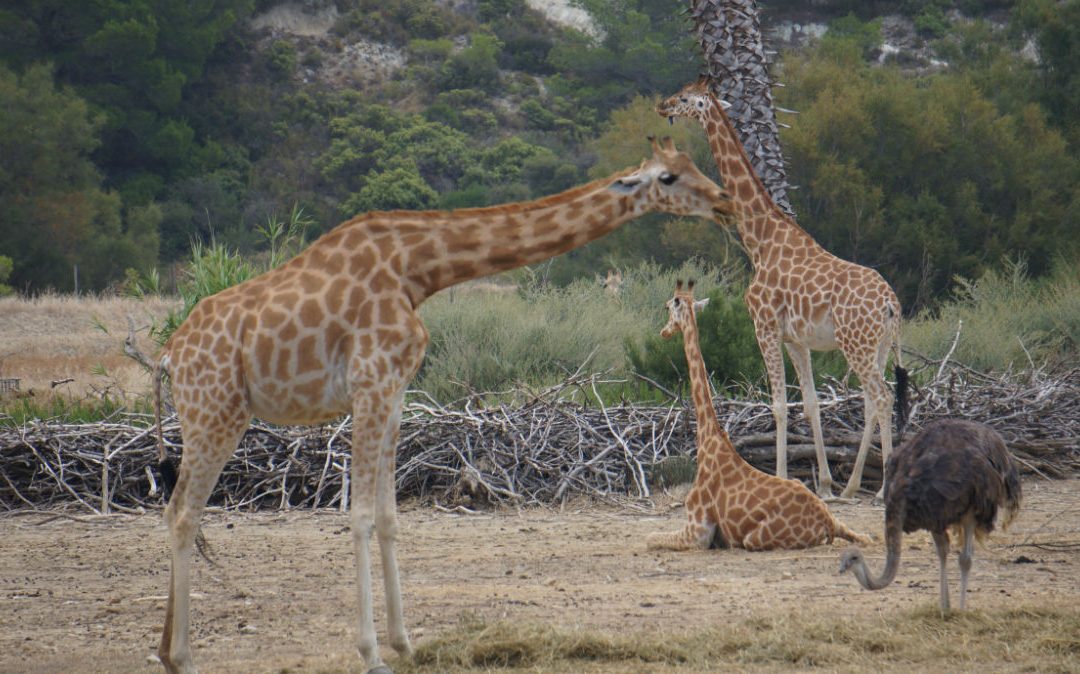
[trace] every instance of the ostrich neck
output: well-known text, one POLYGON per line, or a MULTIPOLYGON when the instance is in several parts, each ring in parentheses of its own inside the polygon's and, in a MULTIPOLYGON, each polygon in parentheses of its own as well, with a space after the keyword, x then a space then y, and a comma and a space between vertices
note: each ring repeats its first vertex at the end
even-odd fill
POLYGON ((882 589, 893 583, 898 570, 901 553, 901 545, 903 513, 894 508, 889 508, 886 515, 886 563, 882 574, 876 578, 871 577, 869 571, 864 562, 860 561, 854 568, 855 575, 860 583, 865 589, 874 590, 882 589))

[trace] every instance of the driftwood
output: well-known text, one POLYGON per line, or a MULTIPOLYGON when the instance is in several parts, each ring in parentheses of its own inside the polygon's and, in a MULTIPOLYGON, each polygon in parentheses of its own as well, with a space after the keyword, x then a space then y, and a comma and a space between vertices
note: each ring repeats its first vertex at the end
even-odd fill
MULTIPOLYGON (((598 499, 648 497, 659 483, 658 470, 670 458, 685 460, 694 453, 694 415, 686 400, 672 400, 668 405, 598 405, 576 403, 604 383, 600 375, 578 376, 538 394, 522 391, 496 397, 515 403, 483 404, 493 396, 473 397, 447 407, 418 395, 405 407, 398 454, 397 489, 399 498, 415 497, 449 508, 520 504, 558 504, 582 496, 598 499)), ((154 470, 156 451, 149 417, 128 414, 123 420, 78 425, 43 422, 0 428, 0 511, 70 506, 101 514, 161 507, 162 501, 154 470)), ((933 418, 959 416, 985 421, 1003 434, 1025 472, 1060 478, 1080 472, 1080 369, 1051 375, 1039 371, 989 376, 952 363, 924 361, 913 379, 932 378, 913 392, 914 404, 907 434, 933 418)), ((247 432, 238 451, 226 465, 210 504, 234 509, 348 508, 349 424, 347 419, 328 426, 283 428, 257 423, 247 432)), ((742 455, 759 469, 775 470, 774 427, 767 396, 759 391, 740 399, 716 397, 717 412, 742 455)), ((829 460, 839 480, 847 477, 863 428, 861 392, 832 380, 818 390, 829 460)), ((792 403, 789 448, 791 476, 813 480, 813 447, 799 403, 792 403)), ((180 431, 174 416, 164 422, 164 435, 172 453, 180 452, 180 431)), ((875 490, 880 479, 880 455, 874 450, 866 466, 867 487, 875 490)))

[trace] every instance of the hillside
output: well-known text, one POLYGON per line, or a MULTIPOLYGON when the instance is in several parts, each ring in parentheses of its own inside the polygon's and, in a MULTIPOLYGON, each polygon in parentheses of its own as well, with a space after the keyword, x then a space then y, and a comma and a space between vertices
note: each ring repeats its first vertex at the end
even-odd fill
MULTIPOLYGON (((38 8, 15 9, 0 18, 0 31, 12 37, 0 51, 0 84, 14 105, 4 112, 0 132, 10 167, 0 178, 0 195, 13 206, 0 216, 0 254, 13 260, 7 284, 20 291, 71 290, 76 274, 85 289, 116 288, 130 268, 137 274, 187 258, 191 240, 215 240, 248 253, 266 246, 259 230, 299 206, 312 221, 312 236, 359 212, 379 208, 452 208, 526 199, 554 192, 641 161, 647 133, 672 133, 703 168, 714 170, 700 130, 688 124, 667 128, 652 112, 652 100, 697 76, 701 58, 678 0, 584 0, 577 2, 369 0, 216 0, 211 7, 161 10, 145 0, 122 0, 112 12, 74 5, 53 16, 38 8)), ((1025 258, 1035 277, 1046 273, 1059 255, 1075 256, 1075 246, 1059 244, 1077 224, 1077 70, 1079 1, 858 2, 770 2, 761 10, 767 45, 776 51, 777 104, 798 113, 782 115, 784 145, 800 223, 836 254, 883 270, 910 311, 937 304, 959 275, 974 279, 1007 256, 1025 258)), ((557 283, 646 260, 670 267, 696 255, 715 261, 736 256, 730 237, 706 226, 652 215, 543 269, 557 283)))

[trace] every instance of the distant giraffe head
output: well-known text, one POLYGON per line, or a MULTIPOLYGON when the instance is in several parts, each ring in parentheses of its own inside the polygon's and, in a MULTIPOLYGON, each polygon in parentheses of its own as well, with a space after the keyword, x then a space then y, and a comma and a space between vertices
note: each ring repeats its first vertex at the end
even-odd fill
POLYGON ((620 270, 615 270, 609 269, 605 278, 601 279, 597 277, 602 288, 611 296, 616 296, 619 294, 623 284, 623 278, 620 270))
POLYGON ((695 280, 689 280, 684 290, 682 280, 677 280, 676 289, 674 295, 666 304, 669 314, 669 318, 667 323, 660 333, 664 339, 668 339, 679 333, 685 333, 690 325, 696 326, 695 315, 703 309, 709 302, 709 297, 695 301, 693 292, 695 280))

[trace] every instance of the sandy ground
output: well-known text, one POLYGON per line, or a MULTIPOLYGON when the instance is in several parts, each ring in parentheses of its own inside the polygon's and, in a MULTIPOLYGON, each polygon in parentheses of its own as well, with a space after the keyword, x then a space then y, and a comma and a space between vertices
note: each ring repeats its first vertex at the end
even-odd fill
MULTIPOLYGON (((834 615, 884 614, 937 603, 937 563, 928 534, 907 535, 898 581, 876 594, 859 589, 851 576, 837 576, 837 559, 844 542, 808 550, 751 554, 737 549, 682 553, 644 551, 647 533, 680 527, 685 516, 678 504, 662 497, 647 506, 599 506, 472 515, 446 513, 407 503, 401 506, 400 560, 408 625, 415 644, 458 625, 464 616, 626 633, 685 623, 717 624, 795 605, 834 615)), ((164 530, 158 513, 74 521, 64 516, 0 515, 0 672, 158 672, 154 656, 163 619, 168 568, 164 530)), ((196 659, 204 672, 363 672, 355 653, 355 578, 347 516, 332 511, 265 514, 210 513, 203 524, 219 565, 197 560, 193 577, 193 636, 196 659)), ((976 555, 969 605, 985 609, 1025 603, 1080 607, 1080 480, 1025 482, 1025 505, 1010 531, 996 534, 976 555), (1051 552, 1030 543, 1071 542, 1073 548, 1051 552)), ((867 553, 875 570, 881 568, 884 553, 880 539, 883 510, 865 502, 832 505, 841 521, 876 536, 867 553)), ((386 642, 381 586, 376 574, 376 612, 380 639, 386 642)))

